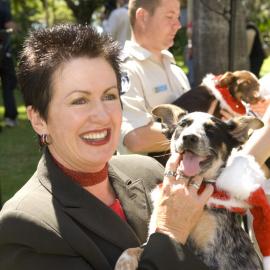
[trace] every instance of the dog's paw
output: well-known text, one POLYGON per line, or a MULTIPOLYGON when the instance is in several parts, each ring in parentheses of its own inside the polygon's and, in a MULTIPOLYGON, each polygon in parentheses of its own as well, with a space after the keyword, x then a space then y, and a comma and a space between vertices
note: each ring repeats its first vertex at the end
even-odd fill
POLYGON ((138 247, 136 248, 130 248, 124 251, 119 258, 116 264, 114 269, 117 270, 136 270, 138 267, 138 263, 142 250, 142 249, 138 247))

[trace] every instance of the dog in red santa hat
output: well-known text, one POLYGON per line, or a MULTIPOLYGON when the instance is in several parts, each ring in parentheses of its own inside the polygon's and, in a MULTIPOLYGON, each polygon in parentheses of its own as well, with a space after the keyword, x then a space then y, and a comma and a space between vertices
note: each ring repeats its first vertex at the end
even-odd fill
POLYGON ((217 101, 212 114, 221 119, 220 109, 225 109, 234 115, 242 115, 252 113, 249 105, 258 103, 262 98, 260 95, 260 86, 259 81, 253 73, 245 70, 240 70, 242 71, 228 72, 218 75, 208 74, 204 77, 201 84, 187 92, 177 99, 173 104, 178 106, 190 112, 200 111, 204 112, 208 112, 213 101, 217 101))

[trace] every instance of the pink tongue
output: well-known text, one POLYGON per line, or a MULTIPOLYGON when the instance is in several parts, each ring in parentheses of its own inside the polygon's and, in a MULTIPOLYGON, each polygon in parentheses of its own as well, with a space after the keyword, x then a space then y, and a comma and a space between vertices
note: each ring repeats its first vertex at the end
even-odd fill
POLYGON ((181 166, 183 168, 181 168, 186 176, 194 176, 199 174, 200 172, 200 167, 199 163, 205 158, 203 158, 190 152, 186 151, 183 156, 183 160, 181 166))

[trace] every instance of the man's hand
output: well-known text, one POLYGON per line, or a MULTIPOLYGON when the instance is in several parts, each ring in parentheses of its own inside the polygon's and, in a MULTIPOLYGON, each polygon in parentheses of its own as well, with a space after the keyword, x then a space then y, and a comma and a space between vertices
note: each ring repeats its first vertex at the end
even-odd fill
POLYGON ((233 112, 229 112, 229 111, 225 109, 221 109, 220 112, 222 117, 220 118, 224 121, 229 120, 234 117, 241 116, 240 114, 233 112))

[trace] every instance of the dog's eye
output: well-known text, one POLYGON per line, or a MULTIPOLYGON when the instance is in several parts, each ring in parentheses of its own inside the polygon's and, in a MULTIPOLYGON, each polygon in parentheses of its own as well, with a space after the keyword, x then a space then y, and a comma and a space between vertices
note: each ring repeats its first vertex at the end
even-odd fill
POLYGON ((181 127, 185 127, 186 126, 186 122, 182 122, 184 121, 178 123, 180 124, 177 124, 181 127))
POLYGON ((213 125, 209 124, 205 124, 204 126, 206 131, 207 130, 213 129, 213 125))
POLYGON ((181 121, 178 123, 178 127, 179 126, 183 128, 191 124, 193 122, 191 120, 185 119, 181 121))

